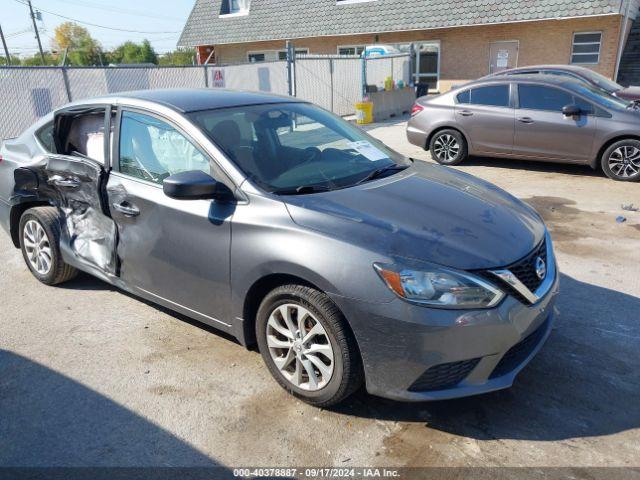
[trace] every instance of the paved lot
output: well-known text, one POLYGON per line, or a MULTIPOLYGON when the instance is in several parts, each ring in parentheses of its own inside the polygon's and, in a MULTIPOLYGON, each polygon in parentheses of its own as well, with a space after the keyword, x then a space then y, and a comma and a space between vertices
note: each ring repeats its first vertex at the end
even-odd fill
MULTIPOLYGON (((337 411, 325 411, 310 407, 285 394, 268 375, 257 352, 245 350, 234 341, 186 319, 132 297, 86 275, 55 289, 40 284, 28 273, 18 250, 13 249, 7 236, 0 233, 0 465, 119 465, 132 466, 255 465, 420 466, 425 465, 640 466, 640 212, 622 211, 621 203, 640 205, 640 186, 613 182, 587 168, 482 159, 474 159, 460 169, 495 183, 535 206, 550 225, 563 275, 557 326, 545 348, 522 374, 513 389, 475 398, 427 404, 401 404, 370 397, 362 392, 337 411), (625 223, 616 223, 618 214, 628 217, 625 223)), ((370 132, 410 156, 427 160, 428 154, 405 143, 403 122, 371 127, 370 132)))

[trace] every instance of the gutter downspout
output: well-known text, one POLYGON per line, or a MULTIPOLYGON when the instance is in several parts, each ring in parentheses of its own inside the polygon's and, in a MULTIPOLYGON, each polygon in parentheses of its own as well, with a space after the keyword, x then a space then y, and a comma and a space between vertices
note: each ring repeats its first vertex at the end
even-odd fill
MULTIPOLYGON (((621 22, 619 41, 615 70, 613 80, 617 81, 621 61, 624 48, 626 27, 629 16, 629 12, 631 4, 633 0, 627 0, 627 4, 625 12, 623 15, 621 22)), ((622 14, 623 5, 625 0, 621 0, 620 11, 622 14)))

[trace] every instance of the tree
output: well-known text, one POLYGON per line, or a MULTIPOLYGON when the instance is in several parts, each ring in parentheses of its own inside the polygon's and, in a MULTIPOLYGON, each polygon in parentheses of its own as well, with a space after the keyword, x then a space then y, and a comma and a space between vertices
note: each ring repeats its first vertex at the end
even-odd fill
POLYGON ((158 60, 157 55, 148 40, 144 40, 142 43, 138 44, 131 41, 128 41, 114 49, 108 56, 109 63, 118 64, 157 64, 158 60))
POLYGON ((194 65, 196 53, 195 49, 178 49, 167 53, 159 57, 159 65, 194 65))
MULTIPOLYGON (((20 65, 21 61, 19 57, 10 54, 10 57, 11 65, 16 66, 20 65)), ((6 65, 7 63, 6 58, 4 55, 0 56, 0 65, 6 65)))
POLYGON ((68 49, 67 58, 67 64, 76 65, 90 65, 101 64, 101 49, 100 45, 90 34, 87 29, 72 22, 64 22, 55 28, 52 45, 59 55, 62 55, 65 50, 68 49))
MULTIPOLYGON (((25 66, 41 66, 43 65, 40 53, 36 53, 31 56, 27 57, 23 57, 20 62, 20 65, 25 66)), ((51 52, 44 52, 45 61, 44 65, 57 65, 57 60, 51 52)))

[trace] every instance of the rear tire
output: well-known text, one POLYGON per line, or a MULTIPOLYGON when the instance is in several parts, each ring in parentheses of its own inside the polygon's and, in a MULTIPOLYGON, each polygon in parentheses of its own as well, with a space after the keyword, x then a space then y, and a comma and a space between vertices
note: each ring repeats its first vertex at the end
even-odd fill
POLYGON ((433 135, 430 142, 429 149, 433 160, 443 165, 451 166, 459 164, 468 157, 468 148, 466 140, 459 131, 451 129, 446 129, 440 131, 433 135))
POLYGON ((362 385, 364 377, 360 356, 353 336, 343 316, 327 295, 315 289, 300 285, 291 284, 276 288, 264 298, 258 310, 256 324, 256 334, 260 352, 271 374, 286 391, 314 406, 327 407, 337 404, 355 391, 362 385))
POLYGON ((635 182, 640 180, 640 141, 633 139, 626 139, 614 143, 606 149, 601 158, 601 166, 604 173, 610 178, 617 181, 635 182))
POLYGON ((24 260, 33 275, 41 282, 48 285, 55 285, 69 280, 77 275, 77 270, 63 261, 59 247, 60 237, 60 226, 57 208, 52 207, 35 207, 25 211, 21 217, 19 226, 20 244, 24 260))

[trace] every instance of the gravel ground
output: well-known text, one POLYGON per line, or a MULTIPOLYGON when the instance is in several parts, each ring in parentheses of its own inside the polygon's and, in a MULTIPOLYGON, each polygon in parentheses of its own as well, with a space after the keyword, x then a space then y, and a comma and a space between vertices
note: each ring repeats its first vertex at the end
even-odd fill
MULTIPOLYGON (((38 283, 29 273, 18 250, 13 248, 7 235, 0 234, 0 466, 204 466, 208 465, 423 466, 640 466, 640 212, 621 210, 622 203, 640 205, 640 184, 616 183, 585 167, 474 158, 460 169, 493 182, 536 207, 550 226, 563 276, 557 325, 545 348, 521 375, 512 389, 469 399, 423 404, 400 404, 359 393, 338 409, 330 411, 315 409, 285 394, 270 377, 257 352, 246 350, 231 339, 174 313, 141 301, 86 275, 55 289, 38 283), (627 217, 624 223, 615 222, 618 215, 627 217)), ((406 143, 403 120, 368 126, 369 132, 407 155, 429 161, 427 153, 406 143)))

